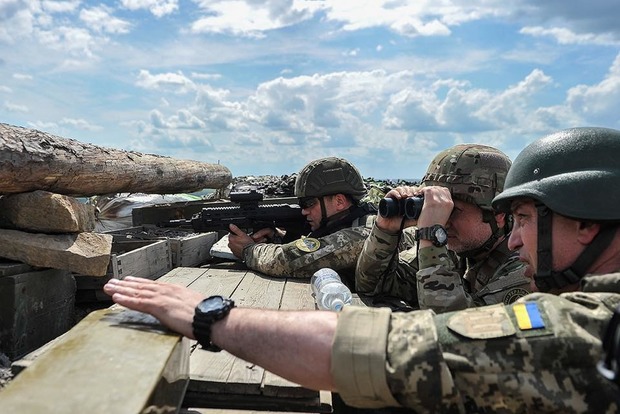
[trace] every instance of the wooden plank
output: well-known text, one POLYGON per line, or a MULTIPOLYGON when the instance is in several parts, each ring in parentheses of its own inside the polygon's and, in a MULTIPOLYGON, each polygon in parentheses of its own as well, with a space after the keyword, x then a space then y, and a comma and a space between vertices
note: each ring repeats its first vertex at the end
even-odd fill
POLYGON ((225 412, 231 409, 249 410, 253 410, 258 413, 273 412, 305 412, 328 413, 332 412, 332 405, 322 402, 317 392, 315 398, 288 398, 272 397, 261 395, 233 394, 212 394, 196 393, 188 389, 184 404, 194 407, 207 407, 221 409, 225 412))
MULTIPOLYGON (((227 382, 237 358, 225 351, 214 353, 202 350, 199 346, 193 350, 190 360, 190 383, 188 387, 192 387, 200 392, 224 392, 228 387, 227 382)), ((195 291, 204 292, 206 296, 213 294, 221 294, 236 299, 234 294, 247 274, 247 270, 229 265, 223 265, 210 268, 194 282, 189 287, 195 291)))
POLYGON ((189 366, 189 342, 178 335, 164 330, 156 319, 148 315, 117 307, 91 313, 7 385, 0 394, 0 404, 3 412, 24 414, 37 413, 97 413, 135 414, 147 411, 156 406, 179 407, 187 385, 189 366))
MULTIPOLYGON (((280 305, 285 282, 280 278, 272 278, 260 275, 253 272, 248 272, 239 286, 237 290, 233 293, 232 298, 236 302, 237 306, 251 308, 278 309, 280 305)), ((239 358, 235 358, 227 382, 227 392, 236 393, 243 393, 260 394, 261 390, 261 385, 265 371, 263 368, 247 362, 239 358)))
MULTIPOLYGON (((283 310, 316 310, 314 299, 311 294, 311 288, 308 280, 290 278, 287 279, 280 307, 283 310)), ((266 370, 263 381, 262 388, 262 394, 269 396, 292 397, 309 397, 316 395, 316 391, 306 389, 295 383, 287 380, 266 370)))
POLYGON ((178 267, 173 269, 169 272, 157 279, 159 281, 176 284, 188 287, 202 275, 207 272, 208 269, 190 268, 178 267))
POLYGON ((210 251, 211 247, 218 241, 218 232, 210 232, 201 234, 192 234, 185 237, 173 238, 169 239, 172 256, 173 267, 185 267, 198 266, 204 263, 211 258, 210 251))
POLYGON ((121 255, 116 257, 118 268, 118 274, 113 276, 121 279, 126 276, 132 276, 155 279, 168 272, 172 267, 168 240, 161 240, 132 251, 127 254, 121 255))

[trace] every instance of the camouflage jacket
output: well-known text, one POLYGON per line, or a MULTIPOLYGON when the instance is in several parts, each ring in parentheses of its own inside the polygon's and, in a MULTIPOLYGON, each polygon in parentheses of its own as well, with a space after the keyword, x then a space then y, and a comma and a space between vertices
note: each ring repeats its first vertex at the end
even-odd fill
POLYGON ((412 308, 432 309, 438 312, 452 311, 477 306, 501 303, 509 304, 530 292, 529 281, 525 276, 526 266, 518 260, 518 256, 509 251, 506 238, 482 260, 460 259, 452 252, 443 247, 439 248, 435 247, 421 248, 417 255, 415 247, 399 253, 398 258, 394 257, 398 236, 384 232, 375 225, 362 250, 356 269, 356 288, 358 293, 373 296, 387 295, 398 297, 408 303, 412 308))
POLYGON ((620 303, 620 273, 604 275, 592 275, 583 279, 582 291, 555 295, 540 293, 529 294, 510 305, 493 305, 440 314, 427 310, 393 313, 387 308, 346 307, 339 316, 332 353, 332 373, 337 390, 348 405, 367 408, 390 407, 406 407, 418 413, 543 413, 619 413, 617 385, 602 376, 595 367, 602 357, 602 338, 615 309, 620 303))
POLYGON ((354 274, 356 262, 364 242, 371 230, 376 215, 366 215, 356 220, 351 227, 339 230, 331 234, 317 238, 304 237, 285 244, 261 243, 250 245, 243 250, 243 259, 249 268, 270 276, 283 277, 310 278, 315 271, 321 268, 328 267, 338 272, 344 282, 353 287, 354 274))

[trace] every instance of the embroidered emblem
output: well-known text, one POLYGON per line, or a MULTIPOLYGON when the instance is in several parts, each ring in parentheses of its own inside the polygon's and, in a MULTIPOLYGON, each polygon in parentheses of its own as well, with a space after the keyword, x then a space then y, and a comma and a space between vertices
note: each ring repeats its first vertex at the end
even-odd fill
POLYGON ((304 252, 312 252, 317 251, 320 247, 320 242, 319 240, 314 238, 303 237, 299 239, 298 239, 295 244, 298 249, 304 252))
POLYGON ((472 308, 457 312, 448 319, 447 325, 449 329, 468 338, 475 339, 483 339, 496 338, 514 335, 516 331, 510 318, 503 305, 494 305, 476 308, 472 308))
POLYGON ((536 302, 527 302, 525 303, 520 303, 513 305, 513 309, 518 325, 521 330, 540 329, 545 327, 543 319, 540 311, 536 302))
POLYGON ((513 304, 516 300, 530 293, 526 290, 521 288, 510 289, 504 296, 503 299, 503 303, 507 305, 513 304))

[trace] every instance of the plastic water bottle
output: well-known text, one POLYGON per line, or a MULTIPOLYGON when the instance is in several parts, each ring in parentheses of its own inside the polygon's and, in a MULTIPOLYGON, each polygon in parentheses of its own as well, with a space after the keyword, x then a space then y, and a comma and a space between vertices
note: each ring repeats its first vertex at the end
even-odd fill
POLYGON ((314 296, 318 308, 324 310, 341 311, 344 305, 352 303, 352 294, 348 287, 343 284, 337 272, 330 268, 322 268, 315 272, 311 279, 312 292, 314 296))

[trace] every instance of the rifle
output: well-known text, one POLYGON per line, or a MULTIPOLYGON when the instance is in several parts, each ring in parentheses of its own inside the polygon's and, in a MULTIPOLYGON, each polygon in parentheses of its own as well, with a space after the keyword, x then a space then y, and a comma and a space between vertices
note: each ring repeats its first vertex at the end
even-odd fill
POLYGON ((277 227, 285 229, 287 233, 287 239, 296 238, 309 231, 305 217, 301 213, 301 207, 295 204, 262 203, 264 195, 255 189, 247 191, 230 192, 230 206, 205 207, 199 212, 193 215, 191 219, 172 220, 157 224, 161 227, 190 227, 196 232, 229 231, 229 224, 234 224, 243 229, 255 231, 265 228, 273 228, 277 227))

